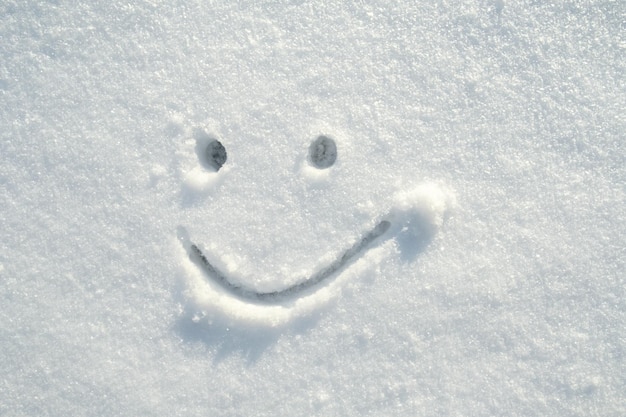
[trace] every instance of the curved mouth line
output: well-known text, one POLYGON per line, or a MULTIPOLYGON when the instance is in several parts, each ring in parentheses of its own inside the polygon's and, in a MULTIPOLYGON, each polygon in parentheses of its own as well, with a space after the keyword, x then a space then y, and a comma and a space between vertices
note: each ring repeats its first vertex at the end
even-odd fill
POLYGON ((303 292, 317 285, 343 270, 360 254, 364 252, 373 242, 384 234, 389 229, 391 225, 390 221, 382 220, 350 247, 339 255, 335 260, 306 279, 300 282, 281 290, 276 291, 264 292, 257 291, 243 285, 233 283, 228 276, 211 263, 199 247, 195 244, 190 244, 190 258, 197 264, 202 267, 209 277, 226 290, 238 297, 251 300, 271 302, 280 300, 303 292))

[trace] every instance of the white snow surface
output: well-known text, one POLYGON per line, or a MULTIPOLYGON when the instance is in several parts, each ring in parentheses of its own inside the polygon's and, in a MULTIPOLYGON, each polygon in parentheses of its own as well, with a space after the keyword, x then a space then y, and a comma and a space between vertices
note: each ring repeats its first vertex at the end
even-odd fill
POLYGON ((626 3, 620 0, 555 1, 509 0, 394 2, 221 1, 187 2, 6 1, 0 8, 0 416, 595 416, 626 416, 626 3), (245 300, 218 284, 181 243, 180 230, 234 283, 261 291, 280 291, 325 268, 384 218, 392 228, 311 290, 276 302, 245 300), (308 160, 309 144, 322 134, 337 144, 337 161, 327 169, 316 169, 308 160), (210 138, 222 142, 228 159, 217 173, 206 164, 204 148, 210 138))

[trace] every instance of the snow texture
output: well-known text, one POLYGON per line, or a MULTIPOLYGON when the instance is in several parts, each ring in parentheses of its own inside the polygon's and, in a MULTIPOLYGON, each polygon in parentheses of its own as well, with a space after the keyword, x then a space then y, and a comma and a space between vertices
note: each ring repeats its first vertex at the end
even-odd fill
POLYGON ((6 1, 0 7, 0 416, 312 416, 494 416, 625 416, 626 408, 626 2, 618 0, 559 1, 503 0, 392 2, 221 1, 189 2, 6 1), (260 294, 298 289, 258 301, 230 291, 235 286, 260 294), (220 283, 207 265, 220 272, 230 284, 220 283))

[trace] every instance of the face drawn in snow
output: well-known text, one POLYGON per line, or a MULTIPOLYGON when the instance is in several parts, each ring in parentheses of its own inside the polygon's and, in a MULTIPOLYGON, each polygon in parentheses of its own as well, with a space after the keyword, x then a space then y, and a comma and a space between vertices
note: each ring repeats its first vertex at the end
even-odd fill
MULTIPOLYGON (((202 315, 223 317, 230 321, 269 326, 277 326, 319 308, 339 293, 343 282, 389 254, 382 248, 402 233, 429 241, 441 226, 453 200, 452 194, 440 186, 425 182, 394 193, 391 206, 376 212, 356 234, 340 236, 340 242, 334 242, 333 250, 327 249, 313 267, 306 265, 304 270, 292 264, 282 270, 271 263, 273 269, 263 270, 263 259, 257 262, 258 272, 239 265, 254 263, 240 261, 246 256, 237 253, 237 242, 227 251, 214 242, 229 242, 222 236, 230 229, 235 235, 237 226, 246 228, 246 221, 236 219, 255 217, 255 208, 242 210, 238 217, 216 214, 212 218, 190 217, 191 222, 178 227, 177 233, 188 299, 202 315), (216 226, 221 216, 231 223, 228 230, 216 226), (285 270, 294 269, 290 276, 285 270), (275 279, 263 279, 274 275, 275 279)), ((236 175, 245 179, 233 180, 233 184, 254 183, 261 175, 254 176, 255 161, 230 162, 237 159, 225 138, 207 134, 204 130, 196 130, 188 147, 193 146, 197 166, 184 174, 183 182, 188 200, 184 205, 193 211, 202 213, 207 206, 222 203, 227 206, 246 205, 248 198, 266 201, 269 208, 258 215, 267 219, 264 223, 271 223, 285 211, 284 207, 273 208, 276 198, 271 194, 280 190, 284 192, 285 182, 277 181, 269 186, 258 185, 259 193, 221 202, 215 196, 227 177, 236 175)), ((316 186, 324 185, 333 180, 332 172, 342 159, 342 143, 330 134, 316 134, 298 149, 303 153, 292 176, 309 185, 299 194, 286 192, 287 200, 300 202, 309 198, 316 186)), ((250 257, 254 259, 276 256, 272 253, 275 248, 285 249, 274 236, 265 236, 280 232, 270 228, 251 229, 250 233, 239 235, 241 240, 256 239, 241 245, 242 249, 265 245, 266 249, 250 257), (262 237, 254 236, 257 229, 262 237)), ((306 234, 302 230, 306 225, 293 225, 296 234, 306 234)), ((256 188, 244 186, 240 194, 253 193, 256 188)), ((319 247, 321 238, 317 237, 308 241, 312 246, 314 239, 319 247)), ((315 215, 294 218, 307 220, 315 215)), ((295 204, 296 209, 305 210, 302 205, 295 204)), ((293 254, 287 250, 286 257, 293 254)))

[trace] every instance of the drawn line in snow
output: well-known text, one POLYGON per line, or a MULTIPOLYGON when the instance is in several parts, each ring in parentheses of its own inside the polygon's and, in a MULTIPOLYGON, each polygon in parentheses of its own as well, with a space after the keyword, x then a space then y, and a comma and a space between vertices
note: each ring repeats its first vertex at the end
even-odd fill
POLYGON ((182 224, 176 228, 186 288, 184 294, 195 310, 192 320, 196 322, 201 320, 210 323, 223 320, 229 326, 235 323, 273 327, 281 326, 296 318, 308 315, 322 306, 339 293, 338 288, 342 281, 342 275, 349 273, 348 269, 370 268, 370 261, 377 262, 397 249, 399 254, 409 260, 429 243, 449 216, 449 210, 457 204, 453 190, 431 183, 422 183, 411 189, 398 191, 393 197, 391 206, 386 214, 382 213, 372 229, 363 233, 358 239, 347 244, 334 260, 308 277, 301 277, 295 285, 285 284, 287 288, 270 291, 261 291, 221 271, 215 258, 198 244, 194 244, 186 228, 182 224), (390 246, 382 242, 391 238, 395 241, 390 246))
POLYGON ((285 298, 295 296, 319 284, 338 273, 349 265, 357 256, 365 251, 373 242, 384 234, 390 228, 391 224, 388 220, 384 220, 379 222, 376 226, 327 266, 321 269, 303 281, 281 290, 268 292, 260 292, 242 285, 235 284, 221 271, 217 267, 211 263, 199 247, 195 244, 191 244, 189 248, 191 259, 202 267, 209 277, 222 286, 226 290, 238 297, 251 300, 268 302, 279 301, 285 298))

